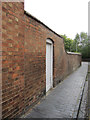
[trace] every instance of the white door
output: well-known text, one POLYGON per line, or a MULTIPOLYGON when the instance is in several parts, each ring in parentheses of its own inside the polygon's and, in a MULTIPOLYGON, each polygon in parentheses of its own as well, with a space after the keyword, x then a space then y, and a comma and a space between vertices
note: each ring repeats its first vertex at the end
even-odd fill
POLYGON ((53 46, 52 41, 48 39, 46 45, 46 92, 50 90, 50 88, 54 87, 53 86, 53 46))

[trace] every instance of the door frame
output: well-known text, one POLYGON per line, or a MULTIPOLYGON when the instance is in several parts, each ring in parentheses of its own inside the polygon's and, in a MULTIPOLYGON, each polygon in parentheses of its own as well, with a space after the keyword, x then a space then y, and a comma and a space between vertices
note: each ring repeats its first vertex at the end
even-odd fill
MULTIPOLYGON (((51 80, 50 88, 53 88, 53 44, 52 40, 48 38, 46 41, 46 45, 49 44, 50 44, 51 48, 51 60, 52 58, 51 63, 51 71, 50 69, 51 73, 50 75, 51 77, 50 81, 51 80)), ((46 91, 48 90, 45 91, 48 92, 50 90, 46 91)), ((46 73, 46 75, 47 75, 47 74, 46 73)))

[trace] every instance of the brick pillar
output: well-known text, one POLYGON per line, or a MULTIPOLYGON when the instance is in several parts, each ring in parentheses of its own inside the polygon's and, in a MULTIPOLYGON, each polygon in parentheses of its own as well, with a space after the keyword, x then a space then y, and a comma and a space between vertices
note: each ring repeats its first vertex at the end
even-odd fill
POLYGON ((22 2, 2 2, 2 52, 3 50, 2 55, 2 118, 13 118, 20 115, 23 111, 24 107, 24 3, 22 2))
POLYGON ((0 119, 2 119, 2 2, 0 0, 0 119))

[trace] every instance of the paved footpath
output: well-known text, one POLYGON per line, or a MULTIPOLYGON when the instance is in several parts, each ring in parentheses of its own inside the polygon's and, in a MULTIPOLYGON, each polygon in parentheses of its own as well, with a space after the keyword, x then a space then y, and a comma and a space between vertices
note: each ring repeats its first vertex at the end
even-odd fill
POLYGON ((41 100, 40 104, 36 105, 32 110, 31 112, 27 114, 25 118, 75 118, 77 117, 77 113, 79 106, 82 93, 88 69, 88 63, 84 62, 81 67, 80 67, 65 79, 55 88, 44 98, 41 100))
POLYGON ((90 63, 89 61, 88 70, 88 112, 89 120, 90 120, 90 63))

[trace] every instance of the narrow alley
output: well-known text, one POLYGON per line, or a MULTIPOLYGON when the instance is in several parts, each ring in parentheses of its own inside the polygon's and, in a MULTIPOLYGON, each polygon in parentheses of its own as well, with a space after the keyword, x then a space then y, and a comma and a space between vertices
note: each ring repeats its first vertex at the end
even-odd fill
MULTIPOLYGON (((30 113, 29 113, 22 117, 27 118, 76 118, 77 116, 79 107, 82 94, 86 81, 86 78, 88 70, 88 64, 87 62, 83 62, 81 66, 82 67, 80 67, 75 71, 64 79, 58 86, 48 93, 48 95, 42 99, 40 103, 35 106, 30 113)), ((85 89, 87 89, 86 87, 85 89)))

